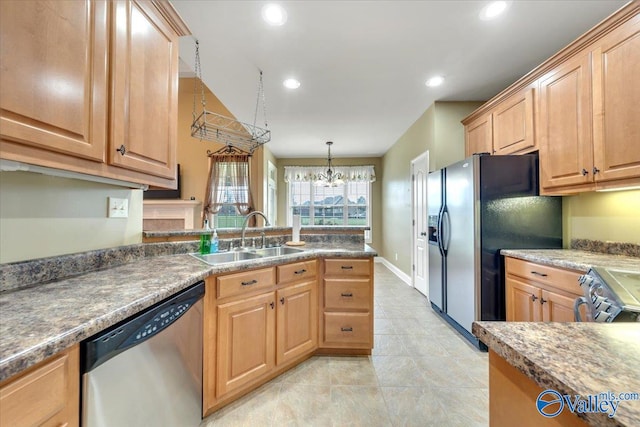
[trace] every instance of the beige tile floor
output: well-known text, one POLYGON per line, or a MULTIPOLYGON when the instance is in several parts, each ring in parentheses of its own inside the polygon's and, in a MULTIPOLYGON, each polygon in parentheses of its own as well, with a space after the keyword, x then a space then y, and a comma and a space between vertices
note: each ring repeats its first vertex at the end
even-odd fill
POLYGON ((488 426, 488 355, 476 350, 435 313, 424 296, 406 284, 380 263, 375 263, 375 279, 374 349, 370 357, 313 357, 237 401, 211 415, 202 422, 201 427, 226 426, 368 426, 488 426))

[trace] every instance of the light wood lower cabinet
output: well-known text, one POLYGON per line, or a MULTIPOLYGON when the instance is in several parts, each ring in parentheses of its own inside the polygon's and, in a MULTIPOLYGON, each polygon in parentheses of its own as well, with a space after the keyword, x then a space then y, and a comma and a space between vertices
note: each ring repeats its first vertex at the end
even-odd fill
MULTIPOLYGON (((509 257, 505 257, 506 281, 506 315, 507 321, 534 321, 557 322, 571 322, 575 320, 573 308, 575 300, 582 295, 578 280, 581 273, 577 271, 561 269, 538 264, 509 257)), ((582 305, 581 314, 584 319, 586 314, 582 305)))
POLYGON ((583 427, 588 425, 573 413, 567 410, 562 411, 558 416, 551 418, 543 418, 537 410, 536 402, 537 398, 544 390, 528 377, 510 364, 494 351, 490 349, 489 354, 489 426, 494 427, 512 426, 533 427, 583 427))
POLYGON ((325 351, 332 348, 334 351, 343 350, 351 354, 370 354, 373 344, 373 259, 325 259, 324 264, 324 273, 322 291, 322 319, 320 323, 320 338, 319 347, 325 351))
POLYGON ((313 354, 318 344, 318 330, 317 259, 208 278, 206 282, 204 326, 203 373, 203 415, 206 415, 257 387, 313 354))
POLYGON ((0 425, 16 427, 29 426, 66 426, 71 427, 79 425, 80 380, 79 375, 79 344, 72 347, 38 364, 15 377, 0 384, 0 425))

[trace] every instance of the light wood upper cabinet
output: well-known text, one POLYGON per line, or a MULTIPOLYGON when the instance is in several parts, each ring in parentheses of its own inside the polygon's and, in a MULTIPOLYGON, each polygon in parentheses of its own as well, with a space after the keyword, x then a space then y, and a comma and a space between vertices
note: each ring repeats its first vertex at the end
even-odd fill
POLYGON ((539 98, 538 133, 540 141, 541 185, 544 188, 582 184, 587 184, 593 181, 593 166, 591 120, 591 68, 589 52, 585 52, 570 59, 551 72, 540 81, 539 98))
POLYGON ((596 182, 640 177, 640 15, 637 15, 598 42, 592 52, 593 86, 593 144, 595 175, 596 182))
POLYGON ((41 166, 135 183, 176 188, 176 177, 178 60, 178 36, 190 34, 188 29, 167 0, 121 0, 109 2, 102 0, 55 1, 0 1, 0 48, 2 52, 2 71, 0 75, 0 158, 41 166))
POLYGON ((0 124, 2 139, 100 162, 104 162, 107 130, 108 65, 107 58, 108 24, 107 3, 103 1, 66 2, 2 1, 0 5, 0 50, 2 54, 2 71, 0 75, 0 124))
POLYGON ((492 114, 487 114, 476 119, 465 126, 465 148, 466 156, 470 156, 479 153, 493 153, 492 126, 492 114))
POLYGON ((496 107, 492 114, 493 138, 493 153, 499 155, 510 154, 518 152, 529 152, 535 146, 534 131, 534 89, 530 88, 520 93, 515 94, 496 107))
POLYGON ((174 178, 176 174, 178 68, 178 36, 151 3, 126 0, 112 3, 114 22, 111 57, 113 73, 113 96, 111 102, 112 114, 109 159, 112 164, 166 178, 174 178))

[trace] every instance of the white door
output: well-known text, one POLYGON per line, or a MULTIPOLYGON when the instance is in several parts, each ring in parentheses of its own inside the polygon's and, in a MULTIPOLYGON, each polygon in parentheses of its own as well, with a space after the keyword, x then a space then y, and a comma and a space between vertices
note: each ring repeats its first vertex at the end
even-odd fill
POLYGON ((413 216, 412 239, 412 282, 414 287, 423 294, 428 297, 428 276, 429 272, 428 263, 428 238, 427 234, 428 228, 427 199, 427 183, 429 168, 429 156, 427 151, 419 156, 411 162, 412 176, 412 210, 413 216))

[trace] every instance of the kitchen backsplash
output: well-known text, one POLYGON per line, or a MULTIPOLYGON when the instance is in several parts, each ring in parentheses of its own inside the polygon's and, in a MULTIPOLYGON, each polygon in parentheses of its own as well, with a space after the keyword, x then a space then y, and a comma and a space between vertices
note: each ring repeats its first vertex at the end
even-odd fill
POLYGON ((571 242, 571 249, 582 250, 592 252, 596 252, 614 255, 621 255, 635 257, 640 257, 640 244, 612 242, 604 242, 595 240, 583 239, 573 239, 571 242))

